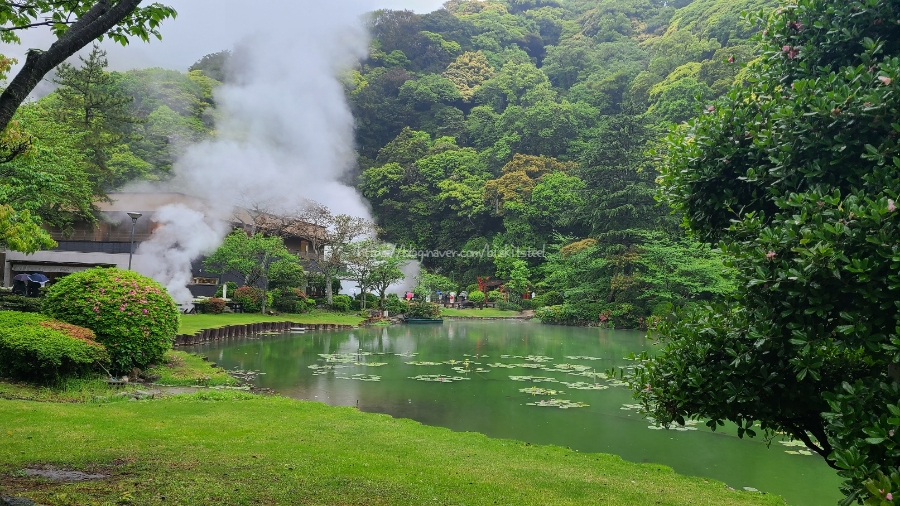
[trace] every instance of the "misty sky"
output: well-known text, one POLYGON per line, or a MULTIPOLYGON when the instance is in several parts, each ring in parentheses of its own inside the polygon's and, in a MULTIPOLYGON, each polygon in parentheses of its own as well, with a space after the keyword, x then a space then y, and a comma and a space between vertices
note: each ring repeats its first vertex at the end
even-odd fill
MULTIPOLYGON (((149 44, 138 40, 125 47, 106 41, 103 48, 107 49, 111 70, 122 70, 160 66, 184 71, 204 55, 233 47, 236 42, 251 34, 272 29, 290 31, 293 19, 304 15, 307 10, 321 0, 255 0, 251 3, 244 0, 158 0, 178 10, 178 18, 164 22, 161 30, 163 41, 152 40, 149 44)), ((356 15, 379 8, 408 9, 422 13, 439 9, 445 0, 325 0, 333 4, 343 4, 348 15, 356 15)), ((35 29, 21 34, 24 43, 20 46, 0 45, 0 54, 16 57, 22 62, 25 49, 33 47, 46 49, 54 40, 47 30, 35 29)))

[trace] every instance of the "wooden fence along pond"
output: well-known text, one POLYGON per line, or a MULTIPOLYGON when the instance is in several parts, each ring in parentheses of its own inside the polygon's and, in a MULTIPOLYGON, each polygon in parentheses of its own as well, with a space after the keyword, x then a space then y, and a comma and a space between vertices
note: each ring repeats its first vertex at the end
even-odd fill
POLYGON ((282 322, 265 322, 237 325, 232 325, 216 328, 204 329, 193 334, 183 334, 177 335, 173 346, 184 346, 223 340, 233 338, 240 338, 262 333, 277 333, 295 331, 334 330, 342 330, 353 329, 352 325, 326 324, 298 324, 293 322, 286 321, 282 322))

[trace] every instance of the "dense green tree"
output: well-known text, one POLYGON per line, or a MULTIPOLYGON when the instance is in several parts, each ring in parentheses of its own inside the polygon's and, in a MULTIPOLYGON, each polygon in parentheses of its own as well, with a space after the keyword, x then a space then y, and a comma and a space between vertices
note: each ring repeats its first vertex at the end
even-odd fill
POLYGON ((299 259, 288 251, 281 237, 275 236, 269 236, 259 233, 248 235, 244 230, 235 230, 226 237, 222 245, 211 255, 204 260, 204 268, 213 273, 218 274, 232 273, 243 277, 245 286, 254 286, 260 281, 268 284, 269 273, 273 265, 280 262, 299 264, 299 259))
POLYGON ((121 175, 114 173, 110 161, 114 147, 118 146, 124 138, 124 132, 129 124, 140 121, 130 114, 131 97, 124 94, 116 87, 114 76, 105 70, 108 65, 105 52, 95 45, 87 58, 78 56, 81 63, 79 68, 64 62, 58 66, 54 82, 60 86, 56 91, 56 113, 60 120, 70 123, 83 133, 80 137, 80 147, 89 162, 89 173, 95 185, 103 189, 111 188, 122 179, 121 175))
POLYGON ((7 250, 18 251, 29 254, 42 249, 54 248, 58 244, 52 239, 48 232, 42 229, 27 209, 18 212, 9 205, 3 204, 0 208, 0 247, 7 250))
POLYGON ((454 83, 448 79, 439 75, 434 74, 430 74, 416 80, 409 80, 402 85, 399 91, 400 98, 408 101, 416 106, 416 108, 427 108, 433 105, 443 103, 452 103, 462 99, 462 96, 454 83))
POLYGON ((897 256, 900 155, 897 142, 900 74, 900 28, 897 24, 900 4, 897 0, 836 2, 801 0, 764 18, 763 57, 747 70, 747 85, 734 88, 703 115, 671 135, 662 176, 662 197, 683 213, 685 223, 699 239, 723 244, 738 275, 738 294, 728 306, 705 308, 662 327, 665 349, 638 369, 634 386, 649 413, 661 424, 680 423, 690 417, 705 417, 712 429, 727 419, 738 425, 738 434, 754 436, 757 423, 769 437, 781 430, 821 456, 844 477, 845 503, 881 504, 898 487, 883 475, 897 475, 900 461, 895 430, 900 422, 900 372, 897 256))
POLYGON ((11 206, 18 214, 28 210, 32 222, 67 230, 75 220, 93 221, 95 189, 87 177, 86 161, 80 149, 80 138, 82 134, 68 125, 58 122, 45 107, 43 101, 21 107, 4 135, 10 135, 15 130, 28 137, 27 150, 7 163, 0 164, 0 201, 11 206))
POLYGON ((210 78, 220 82, 227 82, 227 72, 229 61, 233 53, 229 50, 224 50, 215 53, 207 54, 189 67, 189 71, 199 71, 210 78))
POLYGON ((472 99, 477 89, 487 80, 493 76, 494 70, 482 52, 465 52, 446 68, 442 76, 452 82, 456 87, 462 99, 467 102, 472 99))
POLYGON ((399 252, 392 246, 386 243, 381 242, 377 242, 372 253, 375 258, 375 262, 365 280, 365 284, 379 293, 380 307, 384 308, 388 287, 405 279, 405 275, 401 268, 411 260, 399 252))

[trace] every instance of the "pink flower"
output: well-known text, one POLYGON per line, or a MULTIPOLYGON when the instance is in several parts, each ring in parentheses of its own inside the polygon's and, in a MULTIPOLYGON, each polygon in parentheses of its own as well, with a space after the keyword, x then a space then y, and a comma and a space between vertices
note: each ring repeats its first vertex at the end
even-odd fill
POLYGON ((766 257, 768 261, 773 261, 777 255, 776 254, 774 251, 771 250, 766 253, 766 257))
POLYGON ((791 50, 791 46, 787 45, 785 45, 784 47, 783 45, 782 51, 787 53, 788 52, 791 50))
POLYGON ((888 204, 887 208, 889 212, 893 212, 897 209, 895 203, 896 202, 892 199, 888 199, 888 204))
POLYGON ((888 433, 890 437, 893 437, 895 433, 895 432, 892 428, 888 433))
POLYGON ((892 81, 892 79, 888 77, 884 76, 879 76, 878 79, 885 85, 890 85, 892 81))
POLYGON ((715 107, 711 105, 711 106, 708 107, 708 111, 710 112, 714 112, 715 111, 715 107))
POLYGON ((888 492, 885 498, 890 501, 894 500, 893 499, 892 493, 888 492))
POLYGON ((143 314, 147 314, 148 312, 148 310, 146 309, 141 310, 143 311, 143 314))

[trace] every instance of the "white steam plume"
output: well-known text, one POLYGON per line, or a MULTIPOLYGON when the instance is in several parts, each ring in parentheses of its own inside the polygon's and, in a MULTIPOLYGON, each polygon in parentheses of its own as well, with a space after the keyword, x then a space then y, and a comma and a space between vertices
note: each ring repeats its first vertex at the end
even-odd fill
POLYGON ((198 219, 198 212, 182 206, 168 206, 158 211, 152 219, 164 225, 137 250, 139 271, 160 281, 180 303, 190 304, 190 295, 185 286, 191 276, 191 261, 216 249, 229 229, 214 217, 230 216, 233 207, 248 199, 266 203, 270 210, 292 209, 305 199, 318 201, 336 212, 369 218, 368 206, 355 189, 340 182, 355 162, 353 120, 339 76, 366 53, 368 39, 360 16, 367 2, 333 0, 326 2, 295 2, 282 12, 273 12, 268 24, 235 46, 231 82, 215 91, 220 120, 216 123, 217 138, 189 147, 173 169, 176 175, 170 189, 205 199, 213 212, 204 211, 206 218, 198 219))
POLYGON ((203 213, 180 204, 176 204, 163 207, 154 213, 153 219, 160 226, 154 232, 149 241, 143 242, 134 258, 134 266, 137 271, 165 284, 168 291, 175 300, 181 303, 191 303, 192 297, 186 285, 191 282, 191 262, 200 255, 212 253, 229 229, 227 222, 209 217, 203 213))

